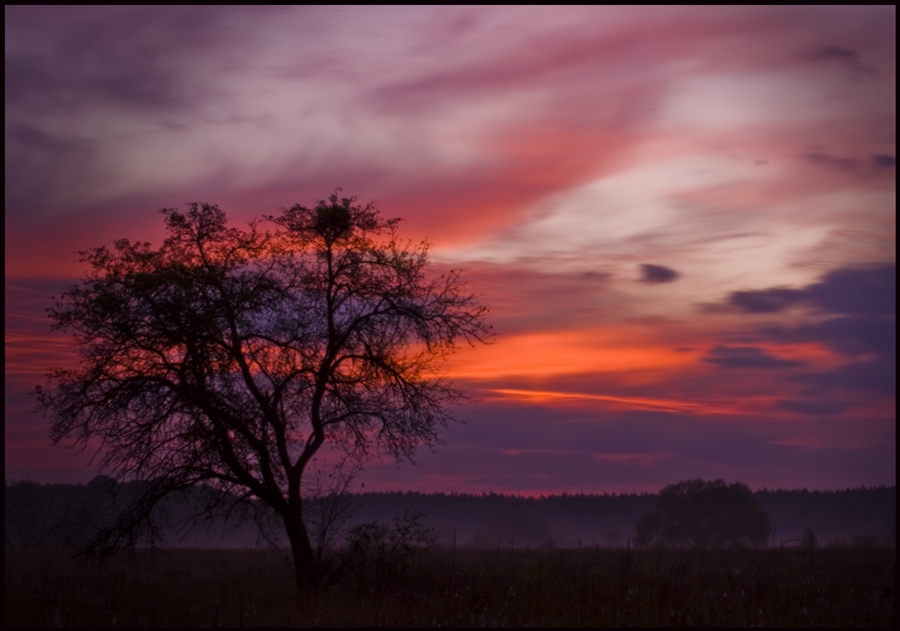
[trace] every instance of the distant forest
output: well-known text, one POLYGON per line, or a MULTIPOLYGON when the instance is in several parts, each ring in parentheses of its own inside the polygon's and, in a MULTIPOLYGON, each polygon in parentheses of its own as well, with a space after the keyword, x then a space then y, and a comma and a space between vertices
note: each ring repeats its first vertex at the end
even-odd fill
MULTIPOLYGON (((389 524, 406 513, 421 513, 423 523, 434 530, 439 545, 482 548, 589 547, 626 547, 634 537, 637 519, 655 509, 657 494, 552 495, 533 498, 494 494, 388 492, 344 495, 347 519, 334 525, 337 542, 354 525, 369 522, 389 524)), ((896 486, 831 491, 763 490, 754 493, 774 524, 771 545, 797 546, 806 528, 812 528, 819 545, 842 545, 862 547, 896 546, 896 486)), ((117 510, 116 497, 127 500, 130 483, 119 485, 109 477, 99 476, 86 485, 5 481, 5 547, 76 547, 97 527, 108 523, 117 510)), ((185 520, 206 490, 201 488, 187 492, 179 499, 169 499, 163 507, 166 519, 162 532, 164 545, 183 547, 254 547, 259 541, 258 528, 250 518, 226 524, 220 514, 209 523, 187 530, 185 520)), ((281 533, 277 522, 271 532, 281 533)))

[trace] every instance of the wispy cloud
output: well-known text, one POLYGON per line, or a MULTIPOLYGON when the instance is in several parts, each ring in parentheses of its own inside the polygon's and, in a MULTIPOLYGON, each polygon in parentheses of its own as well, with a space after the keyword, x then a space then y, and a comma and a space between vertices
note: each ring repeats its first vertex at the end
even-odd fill
POLYGON ((647 397, 630 397, 585 393, 511 389, 489 389, 485 392, 516 398, 520 400, 541 403, 551 402, 558 403, 590 401, 604 403, 610 406, 632 410, 642 410, 674 413, 709 414, 725 415, 732 414, 746 414, 759 409, 759 401, 730 401, 726 403, 710 401, 679 399, 667 399, 647 397))

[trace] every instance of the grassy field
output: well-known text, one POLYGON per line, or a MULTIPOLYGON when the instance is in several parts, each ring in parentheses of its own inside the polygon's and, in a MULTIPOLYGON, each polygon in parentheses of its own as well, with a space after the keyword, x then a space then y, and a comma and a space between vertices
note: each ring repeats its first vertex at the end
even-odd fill
POLYGON ((5 561, 5 627, 110 626, 807 626, 893 626, 895 622, 896 563, 894 550, 816 550, 812 556, 796 550, 729 551, 725 552, 582 550, 431 551, 423 553, 406 569, 389 564, 364 565, 353 559, 334 559, 321 587, 297 598, 287 555, 273 550, 205 550, 147 551, 100 565, 50 550, 7 550, 5 561))

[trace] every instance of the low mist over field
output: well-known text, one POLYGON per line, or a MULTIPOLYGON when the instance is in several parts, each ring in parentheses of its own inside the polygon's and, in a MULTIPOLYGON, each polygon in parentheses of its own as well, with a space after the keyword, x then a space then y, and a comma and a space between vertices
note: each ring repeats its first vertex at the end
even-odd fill
MULTIPOLYGON (((624 548, 634 539, 636 521, 654 510, 658 494, 558 495, 543 497, 400 492, 349 494, 340 501, 346 508, 337 541, 356 524, 374 522, 389 525, 406 513, 421 513, 423 524, 432 529, 440 546, 472 547, 477 548, 576 548, 583 547, 624 548)), ((813 529, 819 545, 895 546, 896 486, 838 491, 762 490, 754 493, 774 524, 772 545, 798 546, 806 529, 813 529)), ((100 524, 110 517, 103 510, 114 510, 113 492, 128 494, 128 485, 119 486, 100 476, 88 485, 41 485, 34 483, 7 483, 6 516, 7 547, 19 547, 71 545, 88 535, 90 524, 100 524)), ((178 547, 253 547, 264 542, 248 511, 242 521, 234 519, 228 526, 221 517, 188 531, 188 518, 201 491, 196 490, 167 503, 163 545, 178 547)), ((283 534, 276 528, 268 535, 285 545, 283 534)))

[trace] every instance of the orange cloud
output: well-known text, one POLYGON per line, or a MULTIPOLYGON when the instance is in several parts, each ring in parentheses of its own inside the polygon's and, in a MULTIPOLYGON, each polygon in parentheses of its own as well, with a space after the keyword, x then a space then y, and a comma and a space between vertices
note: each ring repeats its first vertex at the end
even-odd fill
POLYGON ((692 358, 671 348, 651 344, 639 345, 628 339, 627 327, 604 329, 527 333, 500 338, 490 347, 477 349, 477 353, 464 350, 450 361, 448 373, 450 377, 470 379, 490 379, 511 375, 550 376, 580 373, 618 373, 640 370, 654 370, 684 366, 693 362, 692 358))
MULTIPOLYGON (((660 322, 656 325, 645 323, 625 323, 603 327, 501 335, 490 347, 474 349, 463 348, 448 364, 448 375, 455 378, 473 380, 501 378, 507 376, 550 377, 583 373, 600 374, 614 373, 621 375, 638 372, 671 373, 678 371, 708 371, 699 355, 720 343, 715 332, 707 331, 703 342, 697 339, 703 331, 692 331, 692 324, 660 322)), ((833 368, 841 363, 841 357, 819 343, 789 344, 761 343, 752 344, 761 351, 781 359, 801 362, 820 369, 833 368)))

